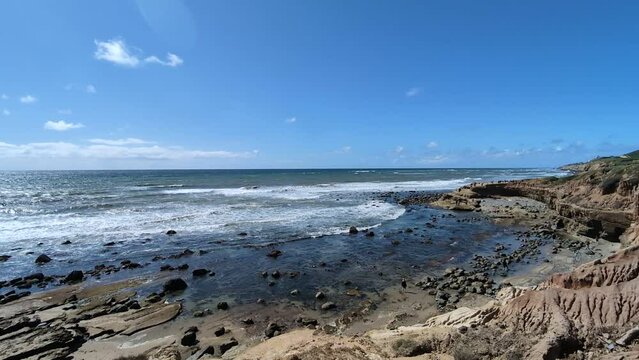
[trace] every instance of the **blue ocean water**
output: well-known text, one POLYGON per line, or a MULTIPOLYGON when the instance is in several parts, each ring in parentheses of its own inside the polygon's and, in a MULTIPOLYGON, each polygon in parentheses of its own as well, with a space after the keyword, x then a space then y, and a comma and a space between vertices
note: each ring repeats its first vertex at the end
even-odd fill
MULTIPOLYGON (((293 252, 297 246, 302 255, 324 247, 323 242, 333 242, 351 227, 389 229, 408 209, 379 197, 381 193, 394 192, 450 190, 471 182, 529 178, 564 174, 559 170, 546 169, 341 169, 337 170, 172 170, 150 171, 46 171, 0 172, 0 254, 11 255, 10 259, 0 265, 0 279, 5 280, 41 269, 32 263, 39 253, 45 253, 55 260, 47 267, 48 271, 62 274, 70 268, 90 269, 97 263, 116 262, 124 258, 147 262, 155 255, 179 252, 185 248, 196 249, 205 247, 213 253, 224 253, 227 258, 250 255, 234 249, 258 248, 264 245, 290 243, 306 238, 303 244, 290 246, 293 252), (178 237, 166 237, 165 232, 171 228, 177 231, 178 237), (112 247, 102 246, 111 242, 117 243, 112 247)), ((221 256, 216 261, 225 261, 221 256)))

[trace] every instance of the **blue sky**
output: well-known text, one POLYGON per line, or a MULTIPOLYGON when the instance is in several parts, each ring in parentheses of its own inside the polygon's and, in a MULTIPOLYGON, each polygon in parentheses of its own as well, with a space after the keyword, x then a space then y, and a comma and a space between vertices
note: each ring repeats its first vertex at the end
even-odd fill
POLYGON ((623 153, 639 148, 639 4, 635 1, 352 1, 346 0, 236 1, 68 1, 4 0, 0 4, 0 169, 214 168, 403 167, 523 167, 554 166, 602 155, 623 153))

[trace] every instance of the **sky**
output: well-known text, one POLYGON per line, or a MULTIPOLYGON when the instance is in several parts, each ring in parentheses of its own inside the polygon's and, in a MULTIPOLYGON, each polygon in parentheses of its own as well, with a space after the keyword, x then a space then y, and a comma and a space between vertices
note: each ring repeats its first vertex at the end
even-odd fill
POLYGON ((113 1, 58 0, 54 1, 2 0, 0 10, 0 169, 280 168, 443 167, 552 167, 605 155, 625 153, 639 148, 639 1, 572 1, 380 0, 200 1, 159 0, 113 1))

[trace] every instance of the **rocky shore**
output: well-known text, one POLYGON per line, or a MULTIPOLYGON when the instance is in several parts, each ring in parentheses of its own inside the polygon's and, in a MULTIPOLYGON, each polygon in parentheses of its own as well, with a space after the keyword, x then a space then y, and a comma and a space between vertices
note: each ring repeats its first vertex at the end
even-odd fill
MULTIPOLYGON (((258 297, 254 304, 235 304, 219 299, 209 308, 191 307, 181 295, 195 281, 215 276, 213 269, 163 265, 155 276, 134 277, 126 280, 101 282, 101 277, 148 265, 132 261, 75 271, 63 276, 49 276, 39 273, 2 282, 0 317, 0 359, 233 359, 523 359, 620 359, 639 358, 639 230, 639 161, 634 154, 569 166, 575 175, 559 178, 471 184, 448 194, 388 193, 380 197, 410 207, 435 207, 476 214, 455 219, 460 225, 486 219, 515 228, 516 245, 497 243, 490 253, 476 254, 466 264, 448 268, 440 273, 398 279, 397 284, 368 294, 353 284, 343 284, 354 305, 346 308, 330 292, 316 291, 314 307, 295 300, 301 292, 293 287, 288 301, 270 303, 258 297), (30 294, 32 287, 49 287, 53 289, 30 294)), ((441 218, 432 216, 421 224, 402 230, 403 235, 420 232, 420 244, 430 241, 422 232, 435 231, 441 218)), ((304 274, 274 270, 256 274, 273 287, 282 279, 298 279, 304 274)), ((345 236, 374 240, 385 237, 371 230, 345 229, 345 236)), ((186 251, 150 261, 172 260, 179 261, 204 254, 186 251)), ((263 255, 275 262, 283 254, 280 249, 268 248, 263 255)), ((45 253, 37 260, 47 264, 45 253)), ((387 239, 394 246, 400 245, 397 240, 387 239)))

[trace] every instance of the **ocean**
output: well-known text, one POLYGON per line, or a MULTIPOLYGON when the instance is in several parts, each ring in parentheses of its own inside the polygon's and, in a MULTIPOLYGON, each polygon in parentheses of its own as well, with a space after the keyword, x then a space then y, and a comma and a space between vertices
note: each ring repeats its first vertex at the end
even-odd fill
MULTIPOLYGON (((137 261, 145 265, 139 272, 158 272, 151 260, 154 256, 178 253, 184 249, 203 250, 209 254, 188 260, 192 265, 218 268, 218 283, 227 275, 227 289, 243 281, 239 274, 245 272, 256 273, 268 265, 263 248, 287 244, 287 252, 297 254, 294 259, 283 255, 279 265, 302 266, 305 262, 311 269, 316 262, 361 258, 362 263, 379 260, 376 254, 386 254, 390 240, 383 243, 358 243, 345 235, 351 225, 363 229, 373 228, 387 238, 398 230, 440 215, 440 210, 424 209, 414 212, 379 195, 390 192, 429 191, 450 190, 472 182, 556 176, 565 174, 555 169, 361 169, 309 170, 170 170, 128 171, 42 171, 0 172, 0 255, 11 255, 10 260, 0 264, 0 281, 38 271, 63 274, 72 269, 90 269, 97 264, 116 264, 125 259, 137 261), (34 259, 43 252, 54 260, 45 266, 34 265, 34 259), (169 229, 177 231, 175 236, 165 235, 169 229)), ((474 247, 464 243, 467 239, 500 238, 500 231, 487 222, 482 226, 465 227, 451 221, 449 230, 442 219, 442 228, 420 236, 435 243, 416 254, 412 248, 393 247, 396 258, 386 256, 387 265, 403 268, 435 258, 464 257, 448 249, 456 244, 467 256, 474 247)), ((367 281, 368 268, 361 267, 361 281, 367 281)), ((350 278, 357 276, 357 269, 348 268, 350 278)), ((490 246, 491 241, 474 243, 490 246)))

